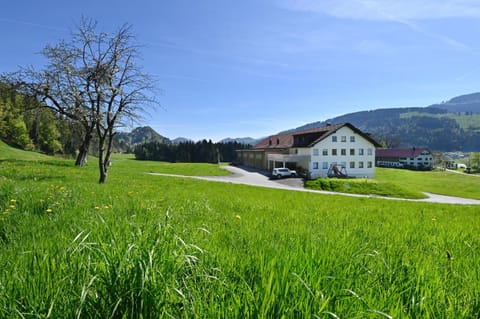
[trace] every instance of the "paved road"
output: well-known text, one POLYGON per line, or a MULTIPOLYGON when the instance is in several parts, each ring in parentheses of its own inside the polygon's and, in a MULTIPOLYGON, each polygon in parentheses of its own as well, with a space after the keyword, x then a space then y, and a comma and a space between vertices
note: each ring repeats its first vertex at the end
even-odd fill
POLYGON ((277 180, 272 180, 263 172, 239 167, 227 166, 223 167, 232 173, 230 176, 188 176, 157 173, 150 173, 151 175, 155 175, 192 178, 204 180, 240 184, 263 187, 308 192, 326 194, 350 196, 351 197, 372 197, 393 200, 404 200, 420 202, 426 202, 450 204, 480 205, 480 200, 455 197, 426 193, 425 193, 429 198, 416 200, 410 199, 403 199, 391 198, 367 195, 352 194, 332 192, 322 191, 307 189, 303 188, 303 180, 300 178, 289 178, 277 180))

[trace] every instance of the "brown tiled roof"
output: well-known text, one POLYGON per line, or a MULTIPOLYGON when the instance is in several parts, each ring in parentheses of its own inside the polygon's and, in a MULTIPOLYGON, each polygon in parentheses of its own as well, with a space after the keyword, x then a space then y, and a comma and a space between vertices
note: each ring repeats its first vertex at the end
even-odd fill
POLYGON ((328 125, 323 127, 299 131, 278 134, 267 137, 255 145, 253 149, 275 149, 297 147, 308 147, 317 143, 335 132, 342 127, 347 126, 351 128, 355 132, 368 140, 378 147, 380 145, 367 135, 349 123, 328 125))
POLYGON ((394 149, 377 149, 376 152, 376 157, 407 157, 415 157, 419 156, 422 152, 426 150, 426 151, 431 152, 426 148, 398 148, 394 149))

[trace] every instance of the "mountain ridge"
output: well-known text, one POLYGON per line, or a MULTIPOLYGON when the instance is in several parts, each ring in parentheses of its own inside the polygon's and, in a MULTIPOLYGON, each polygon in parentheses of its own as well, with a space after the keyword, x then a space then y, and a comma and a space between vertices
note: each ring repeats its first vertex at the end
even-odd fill
POLYGON ((369 133, 386 147, 427 147, 433 150, 444 151, 474 151, 480 149, 480 93, 472 93, 455 97, 445 102, 424 107, 382 108, 373 110, 353 112, 322 121, 312 122, 290 130, 288 132, 304 130, 323 126, 329 123, 334 124, 348 122, 354 125, 363 131, 369 133))

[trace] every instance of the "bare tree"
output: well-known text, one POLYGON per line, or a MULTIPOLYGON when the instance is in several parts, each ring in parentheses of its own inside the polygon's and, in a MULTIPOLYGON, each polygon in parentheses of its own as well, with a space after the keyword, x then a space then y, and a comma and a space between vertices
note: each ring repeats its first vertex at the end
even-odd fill
POLYGON ((107 179, 113 140, 116 130, 128 122, 137 122, 145 112, 148 105, 153 106, 157 104, 153 95, 155 87, 152 78, 136 63, 141 58, 138 44, 129 24, 124 25, 112 34, 97 31, 97 22, 82 18, 70 41, 61 41, 53 46, 47 45, 41 53, 47 58, 48 63, 45 69, 39 72, 32 67, 21 69, 16 75, 17 81, 24 88, 41 99, 45 106, 68 118, 81 124, 83 128, 83 138, 75 164, 83 167, 94 133, 98 138, 100 183, 104 183, 107 179))
POLYGON ((126 124, 125 121, 137 121, 140 115, 144 113, 146 104, 155 105, 155 99, 146 93, 152 93, 154 89, 152 78, 135 63, 140 57, 138 46, 134 44, 135 39, 131 32, 131 26, 127 25, 122 26, 113 36, 95 31, 95 25, 90 22, 83 24, 77 37, 79 42, 84 44, 82 52, 82 59, 85 65, 86 93, 87 99, 90 105, 90 109, 94 111, 95 127, 98 138, 100 183, 104 183, 107 178, 114 135, 117 128, 126 124))

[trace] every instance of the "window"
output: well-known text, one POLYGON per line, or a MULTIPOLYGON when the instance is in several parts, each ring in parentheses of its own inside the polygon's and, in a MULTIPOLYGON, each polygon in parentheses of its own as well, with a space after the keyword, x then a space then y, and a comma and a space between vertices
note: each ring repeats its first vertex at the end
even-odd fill
POLYGON ((361 161, 358 163, 358 167, 360 168, 364 168, 364 163, 365 162, 361 161))
POLYGON ((355 168, 355 162, 354 161, 350 161, 349 166, 351 169, 355 168))
POLYGON ((324 156, 328 156, 328 149, 323 149, 322 152, 323 157, 324 156))
POLYGON ((358 155, 364 156, 362 155, 364 155, 364 150, 365 149, 362 148, 358 149, 358 155))
POLYGON ((372 168, 372 161, 368 161, 367 164, 367 168, 372 168))
POLYGON ((333 135, 332 138, 332 142, 337 142, 337 136, 333 135))
POLYGON ((353 149, 350 149, 350 155, 353 156, 355 155, 355 149, 351 148, 353 149))
POLYGON ((337 149, 332 149, 332 155, 335 156, 337 155, 337 149))
POLYGON ((351 143, 355 142, 355 136, 350 136, 350 142, 353 142, 351 143))
POLYGON ((372 154, 373 156, 373 151, 370 147, 368 150, 367 148, 367 155, 371 156, 372 154))
POLYGON ((312 168, 314 169, 318 169, 318 162, 313 162, 313 164, 312 168))
POLYGON ((328 162, 322 162, 322 169, 328 169, 328 162))
POLYGON ((342 156, 346 156, 346 149, 341 149, 341 154, 342 156))
POLYGON ((347 141, 347 137, 345 136, 341 136, 341 142, 346 142, 347 141))
POLYGON ((319 154, 319 150, 317 149, 313 149, 313 156, 318 156, 319 154))

